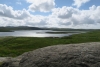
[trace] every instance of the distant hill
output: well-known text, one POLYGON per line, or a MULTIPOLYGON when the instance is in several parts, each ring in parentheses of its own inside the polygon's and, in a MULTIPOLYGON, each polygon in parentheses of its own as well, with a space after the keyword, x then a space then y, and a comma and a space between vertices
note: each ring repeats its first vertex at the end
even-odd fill
POLYGON ((12 31, 4 27, 0 27, 0 32, 10 32, 12 31))
POLYGON ((7 27, 0 27, 0 32, 10 32, 16 30, 44 30, 44 29, 36 27, 31 27, 23 26, 13 27, 9 26, 7 27))
POLYGON ((31 27, 23 26, 19 26, 17 27, 5 27, 8 28, 10 30, 44 30, 42 28, 36 27, 31 27))
POLYGON ((87 31, 100 30, 100 29, 78 29, 66 28, 44 28, 34 27, 22 26, 18 26, 16 27, 12 26, 9 26, 5 27, 0 27, 0 32, 11 32, 15 30, 48 30, 61 31, 87 31))
POLYGON ((60 31, 91 31, 96 30, 100 30, 100 29, 79 29, 67 28, 42 28, 46 30, 47 30, 60 31))

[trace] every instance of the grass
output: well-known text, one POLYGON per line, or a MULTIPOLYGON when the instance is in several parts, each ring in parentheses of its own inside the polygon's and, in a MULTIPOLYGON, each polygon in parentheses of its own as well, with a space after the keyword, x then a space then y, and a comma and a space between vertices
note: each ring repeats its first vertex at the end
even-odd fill
POLYGON ((0 62, 0 67, 2 67, 3 62, 0 62))
POLYGON ((0 56, 3 57, 15 57, 22 54, 22 53, 33 50, 44 47, 53 45, 64 44, 78 43, 89 42, 100 42, 100 31, 92 31, 92 32, 77 34, 67 37, 57 38, 48 37, 46 38, 42 38, 28 37, 1 37, 0 40, 0 56))

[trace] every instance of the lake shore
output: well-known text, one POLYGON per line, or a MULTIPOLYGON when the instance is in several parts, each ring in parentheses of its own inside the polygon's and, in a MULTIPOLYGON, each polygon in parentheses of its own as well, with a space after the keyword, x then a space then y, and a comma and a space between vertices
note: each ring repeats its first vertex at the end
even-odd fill
POLYGON ((79 43, 94 42, 100 42, 100 31, 92 31, 90 32, 78 34, 76 34, 66 37, 68 36, 64 37, 59 37, 61 38, 57 37, 43 37, 41 38, 37 37, 39 38, 35 37, 0 37, 0 56, 3 57, 15 57, 22 54, 22 53, 33 50, 40 48, 41 48, 54 45, 63 44, 70 44, 79 43))

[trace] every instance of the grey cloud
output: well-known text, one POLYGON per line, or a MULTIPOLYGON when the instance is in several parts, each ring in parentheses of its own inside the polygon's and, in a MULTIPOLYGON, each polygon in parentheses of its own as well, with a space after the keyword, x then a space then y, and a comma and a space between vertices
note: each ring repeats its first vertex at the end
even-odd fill
POLYGON ((61 23, 63 22, 59 23, 59 25, 63 25, 68 26, 72 24, 71 22, 61 23))
POLYGON ((59 19, 61 20, 57 22, 59 23, 57 24, 62 25, 67 25, 65 26, 71 25, 75 26, 79 25, 83 26, 81 25, 94 25, 98 23, 100 23, 100 6, 97 6, 97 7, 93 5, 94 6, 91 6, 89 10, 79 10, 78 8, 68 7, 65 6, 61 8, 55 8, 52 12, 52 16, 54 16, 58 18, 59 19), (65 20, 67 21, 64 21, 65 20))
POLYGON ((59 14, 58 17, 59 18, 66 19, 71 17, 72 16, 72 12, 69 11, 63 14, 59 14))
POLYGON ((73 16, 71 15, 75 12, 76 14, 76 10, 74 8, 70 7, 63 6, 62 8, 55 8, 52 12, 54 13, 51 13, 57 15, 57 17, 63 19, 67 19, 73 16))
POLYGON ((28 0, 26 1, 32 4, 29 6, 29 10, 32 11, 37 11, 44 12, 48 12, 52 10, 55 6, 55 4, 54 0, 40 0, 42 1, 35 0, 31 1, 33 0, 28 0))
POLYGON ((25 25, 23 24, 26 23, 21 20, 17 20, 10 18, 4 17, 0 17, 0 22, 1 20, 0 25, 1 26, 14 26, 25 25))
POLYGON ((28 26, 26 25, 33 26, 37 26, 41 27, 39 26, 44 27, 46 24, 47 26, 47 18, 43 17, 41 19, 41 16, 37 16, 36 19, 34 16, 32 20, 29 19, 24 22, 28 22, 24 25, 28 26), (38 20, 37 21, 37 19, 38 19, 38 20))
POLYGON ((90 24, 95 24, 95 21, 88 16, 83 17, 85 16, 77 16, 77 18, 74 17, 71 19, 73 23, 73 25, 77 25, 90 24), (79 18, 82 17, 84 18, 79 18))
POLYGON ((53 8, 55 7, 52 5, 50 5, 46 3, 43 3, 39 5, 38 6, 33 4, 29 6, 29 9, 33 11, 37 11, 46 12, 51 11, 52 7, 53 8))
POLYGON ((17 19, 24 19, 30 17, 30 13, 24 9, 25 10, 19 11, 18 11, 17 15, 13 18, 17 19))
POLYGON ((30 13, 24 9, 22 11, 20 10, 16 10, 15 12, 11 6, 8 6, 4 4, 0 4, 0 16, 11 18, 16 19, 22 19, 26 18, 30 16, 30 13))
MULTIPOLYGON (((0 4, 0 26, 3 25, 1 26, 5 25, 3 26, 11 25, 15 26, 19 25, 38 26, 45 27, 43 26, 56 27, 62 27, 60 26, 73 27, 71 26, 76 27, 74 26, 78 27, 76 26, 84 27, 84 25, 88 25, 92 26, 93 25, 100 24, 100 6, 91 6, 89 10, 80 10, 77 8, 63 6, 62 8, 56 8, 52 10, 52 14, 48 16, 34 15, 30 14, 27 10, 23 9, 24 10, 13 10, 13 8, 9 6, 2 4, 0 4)), ((34 10, 38 10, 41 9, 39 5, 39 7, 37 6, 36 5, 37 9, 34 10)), ((47 10, 50 8, 41 7, 44 8, 47 10)), ((45 6, 47 6, 46 4, 45 6)))

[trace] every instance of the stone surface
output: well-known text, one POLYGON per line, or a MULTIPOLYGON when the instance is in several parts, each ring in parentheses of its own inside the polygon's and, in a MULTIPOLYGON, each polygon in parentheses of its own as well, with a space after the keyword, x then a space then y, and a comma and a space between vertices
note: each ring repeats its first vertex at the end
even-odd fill
POLYGON ((28 52, 26 55, 26 56, 23 57, 19 64, 19 67, 100 67, 100 44, 99 42, 97 43, 87 43, 77 44, 61 45, 51 46, 43 48, 28 52))
POLYGON ((5 62, 2 66, 3 67, 100 67, 100 42, 95 42, 91 43, 87 43, 75 44, 57 45, 55 46, 50 46, 38 49, 33 51, 27 52, 15 58, 13 58, 5 62))
POLYGON ((14 58, 10 57, 1 57, 0 60, 1 64, 2 63, 2 65, 0 65, 0 67, 19 67, 19 63, 21 59, 25 56, 26 56, 27 52, 19 56, 14 58))
POLYGON ((18 67, 19 65, 20 59, 12 58, 8 58, 10 59, 6 59, 6 61, 2 62, 2 65, 0 67, 18 67))

